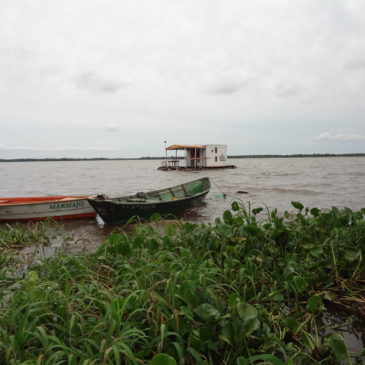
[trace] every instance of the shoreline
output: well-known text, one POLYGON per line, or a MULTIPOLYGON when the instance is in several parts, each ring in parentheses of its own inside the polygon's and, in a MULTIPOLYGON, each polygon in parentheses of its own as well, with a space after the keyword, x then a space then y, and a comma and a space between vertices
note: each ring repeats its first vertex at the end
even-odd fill
MULTIPOLYGON (((119 158, 105 158, 101 157, 97 158, 26 158, 4 159, 0 159, 0 162, 43 162, 76 161, 108 161, 131 160, 163 160, 167 157, 153 157, 119 158)), ((245 155, 232 155, 228 156, 228 159, 236 159, 259 158, 306 158, 341 157, 365 157, 365 153, 359 153, 337 154, 319 154, 315 153, 313 154, 285 154, 283 155, 279 154, 245 155)), ((178 157, 178 159, 183 159, 183 157, 178 157)))

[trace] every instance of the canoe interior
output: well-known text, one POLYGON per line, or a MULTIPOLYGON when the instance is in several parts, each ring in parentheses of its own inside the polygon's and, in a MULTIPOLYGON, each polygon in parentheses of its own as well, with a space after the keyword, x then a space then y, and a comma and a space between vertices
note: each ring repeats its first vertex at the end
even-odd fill
POLYGON ((1 198, 0 196, 0 206, 3 205, 11 205, 32 204, 40 203, 53 202, 64 202, 81 199, 86 199, 89 197, 87 196, 50 196, 48 197, 9 197, 1 198))
POLYGON ((165 202, 169 202, 186 198, 190 197, 210 189, 210 182, 208 178, 204 178, 202 179, 196 180, 188 183, 179 185, 174 187, 153 191, 146 193, 141 192, 134 195, 127 196, 108 199, 110 201, 117 204, 135 205, 142 204, 140 205, 147 204, 165 202))
POLYGON ((176 186, 154 191, 150 191, 145 193, 141 192, 134 195, 112 198, 102 195, 87 199, 89 202, 105 222, 114 224, 124 222, 134 216, 141 218, 149 218, 153 213, 166 214, 174 214, 191 207, 201 205, 211 186, 209 178, 203 178, 176 186))

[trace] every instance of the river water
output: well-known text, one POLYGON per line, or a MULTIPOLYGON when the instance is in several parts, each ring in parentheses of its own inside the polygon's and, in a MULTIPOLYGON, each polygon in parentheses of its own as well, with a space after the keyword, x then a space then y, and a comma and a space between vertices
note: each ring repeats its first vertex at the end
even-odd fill
POLYGON ((262 158, 230 159, 228 163, 237 165, 238 169, 191 171, 171 171, 165 172, 156 170, 162 161, 155 160, 74 161, 46 162, 0 162, 0 197, 19 196, 31 196, 104 193, 111 196, 122 195, 166 187, 182 183, 208 175, 212 182, 212 188, 204 206, 195 211, 191 218, 201 222, 213 220, 229 207, 232 200, 238 199, 264 205, 281 210, 291 209, 290 201, 299 201, 309 207, 327 208, 333 206, 341 207, 346 206, 352 209, 365 208, 365 157, 332 157, 318 158, 262 158), (227 193, 227 198, 223 199, 216 197, 222 192, 227 193), (236 193, 243 190, 249 194, 236 193))
MULTIPOLYGON (((162 161, 154 160, 78 161, 50 162, 0 162, 0 197, 62 195, 85 195, 103 193, 112 196, 133 194, 139 191, 147 191, 176 185, 205 176, 211 177, 212 187, 203 206, 192 208, 179 217, 196 222, 211 222, 229 208, 232 201, 238 199, 245 203, 251 202, 254 206, 266 206, 271 209, 276 207, 279 211, 292 210, 290 201, 301 201, 305 206, 325 209, 332 206, 347 207, 355 210, 365 207, 365 157, 318 157, 314 158, 258 158, 230 159, 229 163, 238 166, 238 169, 193 171, 157 171, 162 161)), ((114 227, 103 223, 98 216, 96 219, 81 219, 62 222, 63 228, 75 243, 70 249, 76 251, 85 250, 92 251, 96 249, 114 227)), ((358 353, 365 344, 365 331, 349 327, 343 333, 350 348, 358 353)), ((22 251, 24 258, 34 254, 31 249, 22 251)))
MULTIPOLYGON (((162 161, 156 160, 71 161, 31 162, 0 162, 0 197, 23 196, 71 195, 85 195, 103 193, 112 196, 133 194, 139 191, 147 191, 172 186, 205 176, 209 176, 212 182, 212 188, 206 199, 205 204, 182 213, 179 217, 196 222, 212 222, 226 210, 230 208, 231 202, 238 199, 245 203, 250 202, 253 206, 265 205, 270 208, 276 208, 280 211, 293 210, 290 201, 300 201, 306 206, 325 209, 333 206, 357 209, 365 207, 365 157, 317 157, 313 158, 258 158, 230 159, 229 163, 239 167, 235 169, 226 169, 194 171, 157 171, 162 161), (224 200, 222 192, 227 196, 224 200)), ((89 249, 95 249, 113 228, 107 225, 98 217, 97 219, 87 219, 64 221, 64 229, 78 237, 83 237, 80 241, 88 242, 89 249)))

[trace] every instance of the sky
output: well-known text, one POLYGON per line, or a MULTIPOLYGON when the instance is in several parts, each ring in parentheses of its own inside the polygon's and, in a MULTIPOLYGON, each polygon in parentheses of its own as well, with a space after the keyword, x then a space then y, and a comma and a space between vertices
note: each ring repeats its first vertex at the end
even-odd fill
POLYGON ((125 157, 164 156, 164 144, 228 144, 228 155, 320 153, 365 153, 365 0, 81 0, 0 0, 0 158, 125 157))

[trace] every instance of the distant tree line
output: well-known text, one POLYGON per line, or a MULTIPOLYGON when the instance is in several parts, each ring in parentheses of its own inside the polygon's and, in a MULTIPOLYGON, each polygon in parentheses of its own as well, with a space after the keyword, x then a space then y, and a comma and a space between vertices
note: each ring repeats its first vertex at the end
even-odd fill
POLYGON ((0 159, 0 162, 45 162, 66 161, 103 161, 124 160, 155 160, 164 159, 164 157, 150 157, 128 158, 106 158, 100 157, 98 158, 28 158, 6 159, 0 159))
MULTIPOLYGON (((41 161, 45 162, 62 161, 101 161, 124 160, 162 160, 166 158, 165 156, 159 157, 143 156, 145 157, 131 158, 105 158, 101 157, 97 158, 28 158, 6 159, 0 159, 0 162, 36 162, 41 161)), ((315 153, 313 154, 290 154, 284 155, 274 154, 252 155, 230 155, 227 157, 233 159, 248 158, 290 158, 313 157, 364 157, 365 153, 358 153, 336 154, 328 154, 330 153, 322 154, 315 153)), ((181 159, 184 157, 176 157, 181 159)))
POLYGON ((285 155, 274 154, 252 155, 231 155, 227 157, 230 158, 281 158, 291 158, 310 157, 361 157, 365 156, 365 153, 356 153, 336 154, 332 154, 328 153, 324 154, 315 153, 313 154, 289 154, 285 155))

